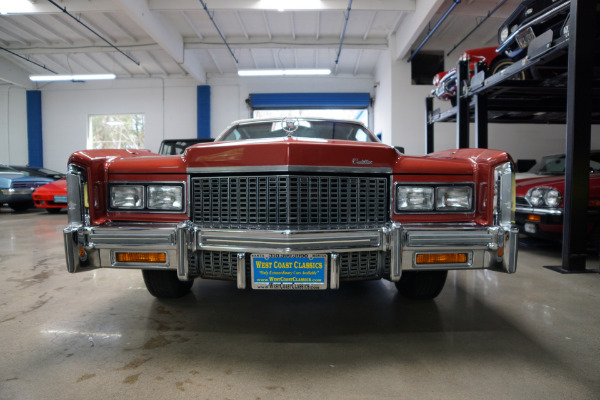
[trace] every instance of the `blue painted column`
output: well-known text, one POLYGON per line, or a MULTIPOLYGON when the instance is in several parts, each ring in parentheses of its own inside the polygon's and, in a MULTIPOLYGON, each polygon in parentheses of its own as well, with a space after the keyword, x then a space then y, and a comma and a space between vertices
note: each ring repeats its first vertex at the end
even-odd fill
POLYGON ((41 91, 37 90, 28 90, 26 93, 27 115, 28 156, 28 165, 33 166, 43 167, 43 148, 42 125, 42 114, 41 91))
POLYGON ((210 91, 210 86, 206 85, 197 86, 197 138, 210 138, 211 136, 210 120, 211 114, 210 91))

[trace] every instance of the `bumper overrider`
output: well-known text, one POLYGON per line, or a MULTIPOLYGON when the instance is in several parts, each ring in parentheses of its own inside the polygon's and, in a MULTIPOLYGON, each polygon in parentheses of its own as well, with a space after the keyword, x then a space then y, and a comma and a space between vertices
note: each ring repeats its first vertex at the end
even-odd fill
POLYGON ((235 277, 239 288, 246 288, 246 261, 254 254, 323 254, 327 256, 329 289, 339 288, 340 276, 340 256, 346 253, 362 251, 376 252, 378 261, 389 260, 389 273, 382 267, 379 276, 398 282, 403 270, 427 270, 487 269, 510 273, 516 272, 518 230, 514 227, 486 227, 471 225, 417 225, 390 223, 378 228, 333 230, 230 230, 201 228, 188 220, 177 225, 139 224, 92 227, 81 224, 72 224, 63 231, 68 272, 72 273, 100 268, 175 270, 180 280, 185 281, 198 276, 191 273, 190 256, 201 251, 230 252, 237 254, 235 277), (420 255, 444 254, 459 253, 465 255, 458 262, 446 263, 419 263, 420 255), (155 261, 121 258, 121 254, 138 254, 161 255, 155 261))

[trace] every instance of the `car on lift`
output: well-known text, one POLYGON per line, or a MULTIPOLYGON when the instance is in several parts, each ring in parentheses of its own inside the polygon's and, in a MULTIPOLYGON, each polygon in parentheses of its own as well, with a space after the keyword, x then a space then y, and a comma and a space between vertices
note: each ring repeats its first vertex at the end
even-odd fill
MULTIPOLYGON (((488 67, 488 75, 496 74, 514 63, 513 60, 496 52, 496 47, 486 47, 464 51, 458 59, 469 60, 469 79, 474 75, 476 63, 485 62, 488 67)), ((434 76, 433 81, 434 88, 431 92, 431 94, 441 100, 450 101, 453 106, 456 106, 457 79, 457 66, 447 71, 438 73, 434 76)), ((512 79, 525 79, 525 73, 521 72, 512 79)))
POLYGON ((0 165, 0 205, 6 204, 15 211, 24 211, 33 206, 32 194, 35 189, 47 183, 52 182, 52 179, 39 177, 30 177, 10 167, 4 165, 0 165))
POLYGON ((26 165, 27 166, 20 166, 10 165, 10 167, 19 171, 29 176, 37 177, 41 177, 48 178, 56 180, 63 178, 66 174, 60 172, 45 168, 26 165))
POLYGON ((163 156, 144 150, 81 150, 69 156, 67 177, 68 225, 64 230, 67 270, 73 274, 101 268, 141 269, 148 291, 157 298, 179 297, 187 294, 196 278, 234 281, 239 289, 272 290, 306 290, 337 289, 347 281, 385 279, 393 281, 402 296, 419 299, 434 299, 444 287, 448 271, 484 269, 508 273, 516 272, 518 231, 514 226, 514 163, 505 151, 482 149, 448 150, 419 157, 403 155, 393 147, 382 143, 361 122, 311 118, 286 118, 236 121, 213 142, 189 146, 181 156, 163 156))
MULTIPOLYGON (((566 158, 565 154, 546 155, 527 172, 522 174, 517 174, 516 187, 516 202, 515 219, 520 231, 528 236, 544 239, 557 240, 562 238, 565 188, 565 164, 566 158)), ((587 229, 591 240, 597 241, 600 231, 598 223, 600 214, 600 150, 590 151, 590 165, 588 210, 589 216, 587 229)))
POLYGON ((62 209, 66 209, 67 205, 67 195, 66 178, 62 178, 39 187, 32 194, 34 204, 36 208, 43 208, 50 214, 59 213, 62 209))
POLYGON ((528 45, 536 38, 548 31, 552 32, 551 41, 565 34, 568 29, 568 18, 570 10, 570 0, 526 0, 521 2, 500 26, 498 30, 498 47, 497 52, 513 59, 520 59, 526 56, 528 45))

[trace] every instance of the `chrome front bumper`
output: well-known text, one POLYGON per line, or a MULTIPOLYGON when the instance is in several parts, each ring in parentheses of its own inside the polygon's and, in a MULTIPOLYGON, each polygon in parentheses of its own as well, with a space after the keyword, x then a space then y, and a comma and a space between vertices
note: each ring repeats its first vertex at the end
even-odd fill
MULTIPOLYGON (((444 270, 465 269, 488 269, 509 273, 516 272, 518 232, 517 228, 433 225, 403 225, 394 223, 375 229, 296 231, 286 230, 237 230, 203 229, 187 221, 174 226, 136 225, 93 227, 74 225, 64 228, 64 238, 67 267, 71 273, 100 268, 166 269, 176 270, 180 280, 190 280, 189 256, 192 251, 227 251, 238 253, 237 271, 243 271, 246 257, 253 253, 285 254, 290 253, 326 253, 330 255, 330 288, 337 288, 339 284, 339 273, 338 254, 344 252, 369 251, 390 252, 391 260, 390 280, 398 281, 403 270, 430 269, 444 270), (465 264, 440 264, 424 266, 416 264, 416 256, 421 254, 460 252, 469 254, 465 264), (166 262, 158 264, 116 262, 118 252, 158 252, 166 254, 166 262)), ((237 273, 238 287, 246 287, 245 274, 237 273)))

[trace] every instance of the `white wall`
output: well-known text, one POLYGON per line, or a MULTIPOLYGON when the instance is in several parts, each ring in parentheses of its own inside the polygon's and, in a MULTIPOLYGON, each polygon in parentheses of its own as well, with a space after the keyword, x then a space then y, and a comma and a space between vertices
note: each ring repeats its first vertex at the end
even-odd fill
POLYGON ((12 85, 9 84, 5 85, 0 85, 0 164, 24 165, 28 164, 27 116, 26 109, 26 93, 25 89, 12 85))
POLYGON ((196 85, 195 80, 186 80, 139 79, 141 80, 121 80, 108 82, 66 83, 59 83, 46 86, 42 90, 42 102, 44 154, 45 167, 58 170, 64 170, 69 156, 72 152, 86 148, 89 115, 98 114, 116 114, 145 113, 145 140, 144 147, 156 152, 163 138, 188 138, 197 136, 196 85))

